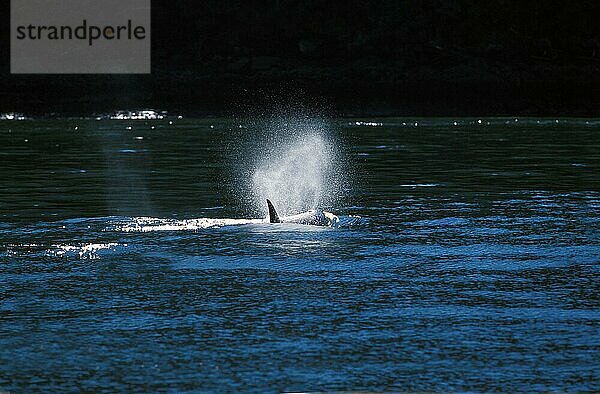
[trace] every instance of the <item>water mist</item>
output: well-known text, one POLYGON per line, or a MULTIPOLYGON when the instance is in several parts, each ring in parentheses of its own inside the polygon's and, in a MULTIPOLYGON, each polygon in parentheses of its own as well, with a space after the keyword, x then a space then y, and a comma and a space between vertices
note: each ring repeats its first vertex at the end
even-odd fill
POLYGON ((276 124, 267 126, 263 130, 266 136, 254 152, 258 154, 253 167, 251 190, 251 200, 259 212, 266 214, 266 199, 270 198, 280 215, 288 215, 312 209, 330 207, 339 200, 344 173, 340 158, 340 153, 329 131, 322 122, 302 120, 304 121, 281 121, 276 124))

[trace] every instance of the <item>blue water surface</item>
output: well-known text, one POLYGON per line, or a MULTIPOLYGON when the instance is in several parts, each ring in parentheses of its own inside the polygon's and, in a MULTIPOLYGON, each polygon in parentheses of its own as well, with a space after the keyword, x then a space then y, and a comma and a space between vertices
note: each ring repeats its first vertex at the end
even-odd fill
POLYGON ((594 120, 498 118, 482 119, 336 119, 322 122, 338 144, 337 158, 346 178, 338 199, 324 207, 341 217, 338 228, 244 222, 262 215, 249 202, 245 155, 253 152, 239 146, 263 132, 261 123, 211 118, 204 119, 122 120, 53 119, 0 121, 0 392, 133 391, 137 392, 310 391, 364 390, 381 391, 600 391, 600 122, 594 120))

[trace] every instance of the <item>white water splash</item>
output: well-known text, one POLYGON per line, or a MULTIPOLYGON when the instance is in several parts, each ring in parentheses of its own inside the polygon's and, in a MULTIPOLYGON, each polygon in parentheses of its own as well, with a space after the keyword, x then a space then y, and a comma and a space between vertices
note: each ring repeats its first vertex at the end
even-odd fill
POLYGON ((115 226, 115 230, 126 232, 146 232, 169 231, 190 231, 228 226, 265 223, 265 219, 253 219, 213 218, 201 218, 182 220, 154 218, 148 217, 137 217, 128 222, 115 226))

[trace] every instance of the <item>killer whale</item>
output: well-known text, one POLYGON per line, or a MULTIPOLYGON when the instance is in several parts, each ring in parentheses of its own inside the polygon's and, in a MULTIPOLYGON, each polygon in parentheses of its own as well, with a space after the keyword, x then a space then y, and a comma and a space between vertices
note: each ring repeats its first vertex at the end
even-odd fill
POLYGON ((277 213, 273 205, 269 199, 266 199, 269 213, 269 223, 292 223, 306 225, 329 227, 336 226, 340 219, 334 214, 320 210, 310 210, 306 212, 290 216, 280 217, 277 213))

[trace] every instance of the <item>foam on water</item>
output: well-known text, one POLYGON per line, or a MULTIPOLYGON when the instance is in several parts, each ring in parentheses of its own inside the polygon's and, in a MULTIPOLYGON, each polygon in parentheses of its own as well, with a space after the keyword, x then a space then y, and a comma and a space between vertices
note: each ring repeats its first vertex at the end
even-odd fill
POLYGON ((199 218, 183 220, 167 219, 144 217, 137 217, 117 225, 114 229, 119 231, 128 232, 144 232, 167 231, 190 231, 227 226, 231 226, 251 224, 258 224, 265 223, 265 219, 245 219, 223 218, 199 218))

